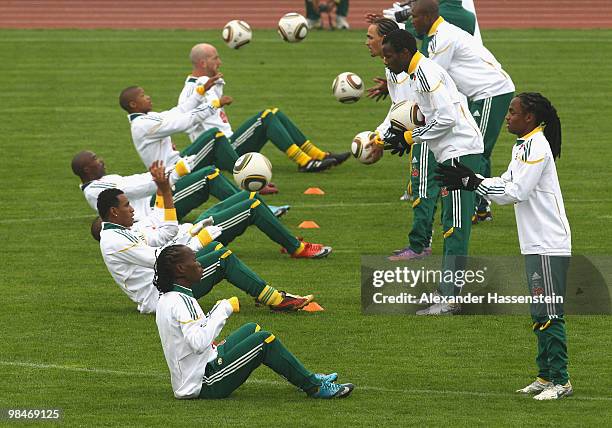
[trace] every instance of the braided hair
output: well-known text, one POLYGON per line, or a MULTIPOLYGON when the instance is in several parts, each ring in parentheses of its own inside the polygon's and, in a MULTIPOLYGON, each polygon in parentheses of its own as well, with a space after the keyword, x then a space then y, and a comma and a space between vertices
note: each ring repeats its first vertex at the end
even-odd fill
POLYGON ((555 108, 548 99, 539 93, 528 92, 530 93, 525 92, 518 95, 523 111, 527 113, 531 113, 535 115, 536 123, 544 128, 544 134, 550 145, 553 156, 555 159, 561 156, 561 147, 562 139, 560 119, 555 108))
POLYGON ((393 31, 398 30, 399 28, 398 24, 394 21, 388 18, 378 18, 373 21, 373 23, 377 28, 377 32, 379 36, 385 36, 393 31))
POLYGON ((182 260, 181 250, 184 245, 172 245, 163 248, 157 257, 156 262, 154 267, 155 273, 153 281, 154 286, 162 293, 172 291, 175 280, 175 265, 182 260))

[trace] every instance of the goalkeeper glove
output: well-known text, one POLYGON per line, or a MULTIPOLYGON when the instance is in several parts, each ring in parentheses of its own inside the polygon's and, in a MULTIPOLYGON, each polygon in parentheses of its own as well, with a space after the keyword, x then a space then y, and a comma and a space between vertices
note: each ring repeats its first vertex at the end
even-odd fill
POLYGON ((410 150, 410 147, 412 143, 412 138, 410 142, 406 141, 405 135, 408 131, 405 132, 392 127, 390 127, 385 134, 383 139, 384 145, 384 150, 390 150, 392 155, 398 154, 400 157, 404 155, 405 152, 410 150))
POLYGON ((434 177, 435 179, 441 183, 441 186, 445 186, 448 190, 456 190, 458 189, 470 191, 475 191, 480 184, 485 179, 480 174, 476 174, 468 167, 457 161, 454 166, 448 166, 440 164, 436 169, 436 173, 441 174, 434 177))

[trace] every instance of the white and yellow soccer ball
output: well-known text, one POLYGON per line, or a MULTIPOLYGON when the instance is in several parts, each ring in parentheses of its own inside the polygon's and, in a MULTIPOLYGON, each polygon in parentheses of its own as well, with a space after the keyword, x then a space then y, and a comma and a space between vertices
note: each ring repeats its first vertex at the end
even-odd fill
POLYGON ((299 14, 294 12, 283 15, 278 23, 278 33, 283 40, 290 43, 300 42, 305 39, 308 33, 308 24, 306 18, 299 14))
POLYGON ((343 72, 334 79, 332 86, 332 93, 339 102, 347 104, 357 102, 363 94, 364 90, 364 84, 362 79, 358 75, 351 72, 343 72))
POLYGON ((222 37, 227 46, 234 49, 238 49, 247 44, 252 40, 252 30, 247 22, 240 20, 232 20, 225 25, 222 31, 222 37))
POLYGON ((390 123, 392 127, 402 131, 412 130, 425 124, 425 119, 418 107, 413 101, 405 100, 394 104, 390 110, 389 117, 390 123))
POLYGON ((239 157, 235 163, 233 170, 233 176, 237 185, 244 190, 251 192, 256 192, 260 190, 268 184, 272 177, 272 166, 269 160, 262 154, 255 152, 249 152, 239 157))
POLYGON ((357 134, 354 138, 351 144, 351 153, 358 161, 364 164, 372 164, 379 161, 383 154, 383 150, 373 157, 370 157, 372 150, 376 133, 371 131, 364 131, 357 134))

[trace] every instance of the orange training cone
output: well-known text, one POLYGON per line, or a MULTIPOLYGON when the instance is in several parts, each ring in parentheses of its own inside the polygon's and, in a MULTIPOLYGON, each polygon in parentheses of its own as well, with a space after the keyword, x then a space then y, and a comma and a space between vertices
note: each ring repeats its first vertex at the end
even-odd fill
POLYGON ((315 312, 324 311, 324 307, 323 309, 318 303, 313 301, 314 302, 310 302, 310 303, 301 309, 304 311, 311 312, 315 312))
POLYGON ((325 193, 323 190, 317 187, 310 187, 304 191, 304 194, 309 195, 324 195, 325 193))
POLYGON ((316 222, 312 221, 303 221, 303 222, 299 224, 298 228, 307 229, 311 229, 320 228, 320 227, 316 222))

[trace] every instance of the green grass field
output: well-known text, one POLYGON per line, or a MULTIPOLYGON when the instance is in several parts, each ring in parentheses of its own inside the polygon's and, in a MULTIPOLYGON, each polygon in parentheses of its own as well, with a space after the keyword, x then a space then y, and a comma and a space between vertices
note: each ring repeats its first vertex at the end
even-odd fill
MULTIPOLYGON (((608 316, 568 316, 570 368, 576 396, 559 402, 541 403, 512 393, 534 376, 535 340, 529 330, 529 316, 469 316, 437 319, 408 316, 363 316, 360 307, 360 255, 385 253, 404 246, 412 215, 406 203, 398 202, 406 179, 406 160, 385 156, 378 164, 366 167, 352 160, 329 172, 312 175, 296 174, 295 166, 270 144, 263 151, 274 163, 274 180, 282 191, 268 202, 293 205, 283 222, 306 239, 332 245, 335 251, 326 261, 290 260, 259 232, 252 229, 229 247, 277 288, 314 293, 326 311, 314 314, 272 314, 242 298, 243 310, 229 320, 224 333, 252 320, 272 331, 313 370, 336 371, 357 386, 352 398, 339 401, 309 400, 267 368, 258 369, 250 381, 225 401, 175 401, 153 316, 141 316, 112 280, 89 233, 91 213, 68 166, 74 153, 86 148, 104 156, 109 171, 126 174, 144 171, 131 142, 128 122, 116 99, 121 88, 141 84, 153 98, 156 111, 173 107, 189 69, 187 53, 195 42, 208 41, 221 45, 219 32, 155 31, 4 31, 0 32, 0 84, 2 123, 0 248, 3 302, 0 306, 0 408, 62 408, 65 424, 88 426, 185 426, 357 425, 480 426, 598 426, 609 424, 612 413, 612 319, 608 316), (301 233, 296 226, 303 220, 315 220, 322 228, 301 233), (324 198, 301 194, 310 185, 325 189, 324 198)), ((541 91, 557 105, 564 127, 564 147, 558 167, 576 254, 610 255, 612 209, 610 156, 612 71, 612 31, 533 31, 486 31, 483 39, 514 79, 518 91, 541 91)), ((235 127, 257 111, 274 105, 283 109, 314 142, 329 150, 345 151, 356 132, 374 128, 383 118, 389 103, 364 99, 353 105, 340 105, 329 93, 332 80, 341 71, 352 71, 367 79, 384 73, 380 60, 369 58, 363 32, 315 33, 299 45, 284 44, 273 31, 256 31, 252 44, 237 52, 219 45, 228 94, 236 100, 226 111, 235 127)), ((519 255, 513 207, 496 207, 494 222, 476 227, 470 247, 473 254, 519 255)), ((493 171, 500 173, 508 163, 513 138, 502 130, 494 155, 493 171)), ((200 301, 204 309, 217 299, 237 294, 226 282, 200 301)), ((440 254, 441 235, 435 234, 434 253, 440 254)), ((188 144, 185 136, 175 137, 180 148, 188 144)))

